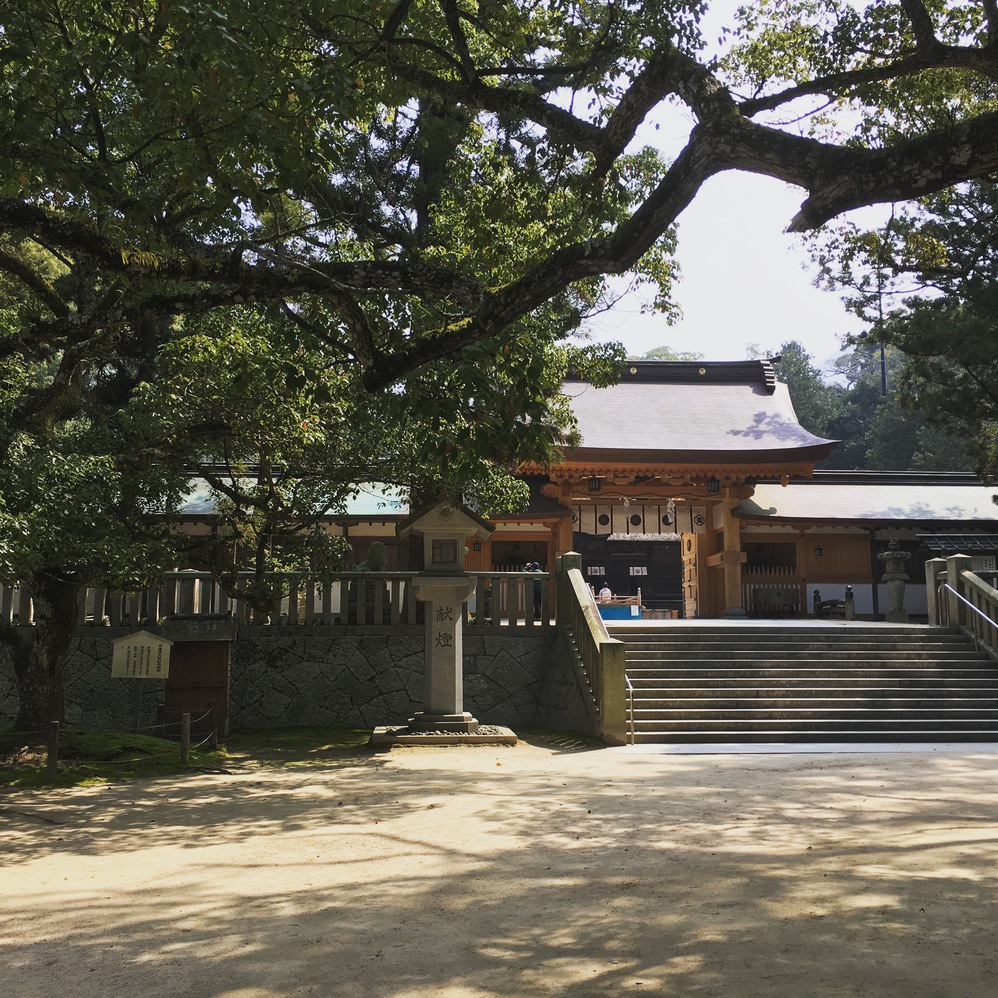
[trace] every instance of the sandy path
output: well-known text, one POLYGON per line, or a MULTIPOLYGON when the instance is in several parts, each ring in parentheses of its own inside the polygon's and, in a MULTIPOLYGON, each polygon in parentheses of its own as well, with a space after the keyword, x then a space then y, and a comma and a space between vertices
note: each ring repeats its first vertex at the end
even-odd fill
POLYGON ((998 994, 995 960, 998 858, 998 754, 991 748, 884 755, 649 755, 620 750, 560 752, 521 743, 517 748, 403 749, 333 767, 200 776, 88 790, 16 793, 0 799, 0 996, 198 996, 369 995, 375 998, 637 994, 734 995, 990 996, 998 994))

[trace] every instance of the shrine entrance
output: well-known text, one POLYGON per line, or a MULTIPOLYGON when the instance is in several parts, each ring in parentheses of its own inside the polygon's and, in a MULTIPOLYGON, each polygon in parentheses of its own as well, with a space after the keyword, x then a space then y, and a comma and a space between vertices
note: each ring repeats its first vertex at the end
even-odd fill
POLYGON ((574 549, 582 555, 584 577, 597 593, 605 584, 617 596, 635 596, 640 588, 643 605, 652 610, 680 611, 683 606, 681 540, 656 541, 638 540, 618 540, 577 532, 574 536, 574 549))

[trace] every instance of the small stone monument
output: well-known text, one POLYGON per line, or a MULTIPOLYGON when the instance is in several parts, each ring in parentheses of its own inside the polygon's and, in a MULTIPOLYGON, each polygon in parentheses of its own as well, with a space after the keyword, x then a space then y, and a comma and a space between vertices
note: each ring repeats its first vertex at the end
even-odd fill
POLYGON ((474 591, 475 579, 464 574, 465 538, 473 535, 482 540, 486 540, 495 528, 469 510, 455 503, 441 501, 428 508, 413 514, 397 528, 398 537, 404 538, 412 534, 421 535, 423 540, 424 570, 414 582, 416 598, 426 604, 426 630, 424 660, 424 710, 415 714, 408 723, 413 730, 467 733, 478 731, 478 721, 463 709, 463 604, 474 591))
POLYGON ((886 614, 887 622, 904 623, 909 622, 909 616, 903 605, 904 601, 905 585, 909 577, 904 570, 911 553, 898 549, 898 542, 896 538, 892 538, 889 543, 889 550, 880 552, 876 558, 884 564, 883 580, 886 584, 889 602, 889 608, 886 614))

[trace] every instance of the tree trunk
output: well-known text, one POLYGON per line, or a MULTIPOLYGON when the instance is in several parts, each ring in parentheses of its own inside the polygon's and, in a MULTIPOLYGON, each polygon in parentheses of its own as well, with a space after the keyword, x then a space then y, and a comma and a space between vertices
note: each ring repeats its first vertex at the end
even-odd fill
POLYGON ((24 586, 30 593, 34 608, 34 625, 14 628, 7 630, 20 702, 14 729, 44 729, 53 720, 64 721, 64 672, 77 622, 77 601, 80 589, 79 585, 47 572, 39 572, 24 586))

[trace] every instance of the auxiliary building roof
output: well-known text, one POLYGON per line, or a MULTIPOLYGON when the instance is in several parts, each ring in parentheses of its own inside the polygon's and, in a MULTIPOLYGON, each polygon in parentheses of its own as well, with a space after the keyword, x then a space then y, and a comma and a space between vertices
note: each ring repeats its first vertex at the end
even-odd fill
POLYGON ((596 388, 586 382, 569 380, 565 384, 583 441, 566 456, 571 460, 624 458, 638 452, 655 460, 745 462, 756 458, 821 460, 838 442, 812 435, 799 424, 786 386, 775 380, 771 361, 699 362, 632 362, 626 365, 620 383, 607 388, 596 388))
POLYGON ((835 523, 906 523, 940 521, 955 523, 998 524, 998 508, 992 500, 998 489, 983 484, 974 476, 961 474, 853 473, 817 471, 813 480, 793 481, 786 487, 769 483, 758 484, 752 497, 741 502, 734 512, 737 517, 754 522, 782 522, 793 521, 835 523))
MULTIPOLYGON (((406 515, 410 512, 408 501, 401 497, 394 487, 378 483, 360 483, 355 487, 355 491, 345 499, 343 506, 330 516, 338 517, 351 517, 371 520, 390 519, 406 515)), ((216 510, 214 494, 208 482, 202 477, 193 477, 190 481, 189 492, 177 511, 181 517, 200 517, 213 515, 216 510)))

